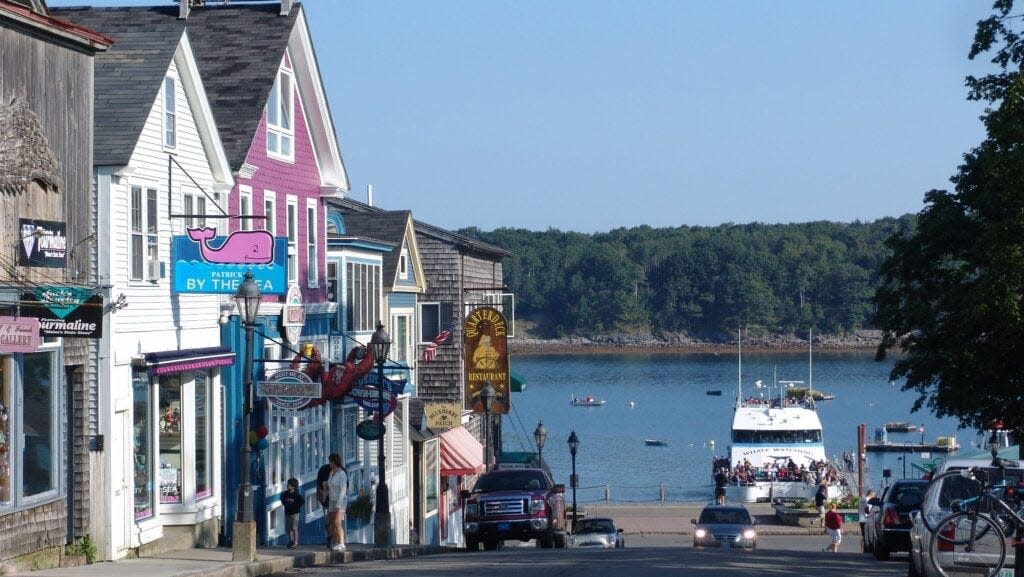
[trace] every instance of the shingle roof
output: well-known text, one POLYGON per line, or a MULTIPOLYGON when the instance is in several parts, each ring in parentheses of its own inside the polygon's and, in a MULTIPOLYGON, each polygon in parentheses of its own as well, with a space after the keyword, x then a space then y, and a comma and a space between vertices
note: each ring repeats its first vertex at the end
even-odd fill
MULTIPOLYGON (((414 231, 434 237, 464 249, 479 251, 493 256, 502 257, 511 256, 511 252, 503 248, 442 228, 414 219, 414 231)), ((350 198, 333 198, 325 200, 330 204, 338 207, 345 215, 347 225, 348 215, 354 213, 367 213, 378 215, 387 211, 350 198)))
POLYGON ((178 6, 71 9, 52 8, 54 15, 89 27, 114 37, 115 44, 106 63, 97 58, 96 69, 96 151, 93 158, 97 165, 124 165, 134 147, 146 117, 160 87, 159 80, 167 69, 182 31, 187 30, 231 170, 239 170, 247 156, 301 7, 297 3, 287 16, 279 16, 280 4, 269 3, 209 5, 194 9, 186 20, 178 19, 178 6))
POLYGON ((94 67, 94 164, 104 166, 120 166, 127 165, 184 30, 184 21, 176 19, 177 9, 172 7, 137 7, 129 8, 50 8, 53 15, 93 29, 113 38, 115 43, 109 50, 96 56, 94 67))
POLYGON ((347 233, 354 236, 386 241, 397 245, 394 249, 382 255, 382 270, 383 278, 393 281, 397 278, 397 270, 401 249, 404 244, 407 223, 411 217, 411 211, 383 211, 375 213, 366 213, 350 212, 344 215, 345 228, 347 233))

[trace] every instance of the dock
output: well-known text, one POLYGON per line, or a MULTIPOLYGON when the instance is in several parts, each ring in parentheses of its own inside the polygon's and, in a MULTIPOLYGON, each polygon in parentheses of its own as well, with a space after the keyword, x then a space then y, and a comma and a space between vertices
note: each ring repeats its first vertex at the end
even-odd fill
POLYGON ((952 452, 958 450, 959 446, 955 444, 925 444, 909 442, 907 443, 869 443, 865 445, 865 450, 869 452, 912 452, 916 453, 923 452, 952 452))

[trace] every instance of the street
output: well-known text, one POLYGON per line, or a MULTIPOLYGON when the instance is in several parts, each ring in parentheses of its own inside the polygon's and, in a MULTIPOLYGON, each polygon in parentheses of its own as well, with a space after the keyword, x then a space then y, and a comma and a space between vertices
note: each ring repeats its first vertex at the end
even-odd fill
POLYGON ((896 556, 890 562, 879 562, 870 555, 859 553, 859 539, 853 539, 837 554, 820 552, 824 538, 810 539, 805 536, 767 536, 756 551, 696 550, 689 546, 689 537, 684 535, 629 535, 626 549, 609 550, 585 549, 552 550, 523 546, 508 546, 494 552, 454 553, 405 559, 366 562, 356 564, 295 569, 279 576, 298 577, 305 575, 341 575, 367 577, 435 575, 449 577, 476 577, 484 573, 490 577, 568 577, 575 576, 598 577, 661 577, 667 574, 703 577, 772 575, 778 577, 805 577, 810 566, 814 568, 811 574, 841 574, 863 577, 902 576, 907 574, 906 556, 896 556), (645 544, 633 546, 639 539, 645 544))

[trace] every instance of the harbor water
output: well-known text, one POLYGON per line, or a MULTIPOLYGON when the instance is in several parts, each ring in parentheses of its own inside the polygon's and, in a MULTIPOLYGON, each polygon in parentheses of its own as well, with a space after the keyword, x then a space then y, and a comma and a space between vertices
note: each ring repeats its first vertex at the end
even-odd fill
MULTIPOLYGON (((547 354, 513 355, 509 365, 527 381, 526 391, 513 394, 512 411, 503 420, 503 447, 505 451, 533 451, 533 431, 540 420, 549 432, 542 454, 557 482, 564 483, 570 498, 571 460, 566 440, 573 429, 580 440, 576 461, 578 502, 691 502, 712 499, 711 462, 714 455, 727 455, 739 371, 736 354, 658 353, 547 354), (605 400, 603 407, 570 406, 573 396, 605 400), (665 442, 662 446, 644 444, 647 439, 665 442), (721 390, 720 397, 707 393, 721 390)), ((980 441, 976 430, 958 430, 955 418, 940 419, 924 410, 911 412, 917 393, 901 391, 900 382, 890 382, 891 361, 876 362, 871 351, 850 352, 815 352, 811 366, 807 353, 744 353, 742 359, 743 396, 779 396, 779 381, 803 381, 793 385, 835 395, 834 399, 817 403, 827 455, 840 461, 844 451, 856 455, 858 425, 865 424, 867 442, 875 440, 876 430, 888 422, 910 422, 924 428, 924 440, 934 444, 937 437, 956 437, 961 454, 974 451, 972 444, 980 441)), ((883 470, 889 469, 892 479, 922 475, 914 464, 946 453, 868 452, 867 484, 877 489, 884 481, 883 470)), ((887 437, 891 443, 921 443, 922 432, 888 432, 887 437)))

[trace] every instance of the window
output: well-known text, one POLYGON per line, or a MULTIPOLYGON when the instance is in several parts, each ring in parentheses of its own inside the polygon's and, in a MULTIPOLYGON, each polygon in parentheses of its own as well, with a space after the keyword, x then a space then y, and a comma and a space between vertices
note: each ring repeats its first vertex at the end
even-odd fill
POLYGON ((392 314, 393 342, 390 358, 398 363, 408 365, 412 359, 411 348, 412 350, 412 318, 411 314, 392 314))
POLYGON ((297 245, 298 241, 297 204, 297 199, 293 196, 287 197, 287 207, 286 220, 288 249, 287 260, 287 282, 292 283, 297 282, 298 276, 298 268, 297 245))
POLYGON ((342 422, 343 442, 342 458, 344 463, 349 463, 358 459, 358 451, 359 439, 356 432, 358 421, 358 408, 352 405, 344 406, 342 422))
POLYGON ((154 496, 153 485, 150 481, 152 468, 153 446, 151 419, 153 405, 148 371, 134 369, 132 376, 134 407, 133 405, 134 485, 134 520, 148 519, 154 515, 154 496))
POLYGON ((62 436, 62 419, 58 418, 60 403, 60 374, 57 363, 57 353, 51 350, 24 354, 20 363, 8 355, 0 356, 0 433, 4 433, 0 441, 0 506, 31 506, 32 498, 57 491, 60 480, 60 451, 62 436))
POLYGON ((317 230, 318 221, 317 216, 317 201, 308 199, 306 219, 306 230, 307 282, 307 286, 312 287, 318 287, 318 272, 319 274, 317 243, 318 239, 317 230))
MULTIPOLYGON (((252 206, 252 192, 250 187, 246 186, 239 186, 239 217, 247 217, 253 215, 252 206)), ((251 218, 239 218, 239 226, 240 230, 252 230, 253 226, 251 218)))
POLYGON ((159 392, 158 420, 159 438, 159 481, 160 503, 182 503, 182 476, 183 472, 182 451, 182 390, 180 374, 169 374, 161 377, 159 392))
POLYGON ((271 191, 264 191, 264 229, 268 231, 273 235, 276 236, 276 220, 276 195, 271 191))
POLYGON ((430 343, 440 332, 442 327, 441 320, 441 303, 419 303, 420 335, 419 342, 430 343))
POLYGON ((400 254, 398 267, 399 273, 399 278, 404 280, 409 278, 408 262, 409 258, 408 249, 403 247, 400 254))
POLYGON ((338 296, 337 292, 338 286, 338 263, 335 261, 328 261, 327 266, 327 275, 326 279, 327 287, 327 300, 334 303, 338 303, 338 296))
POLYGON ((131 225, 131 243, 130 280, 159 280, 159 265, 157 211, 157 190, 150 188, 143 189, 139 186, 132 186, 130 211, 131 225))
POLYGON ((175 105, 176 97, 175 89, 176 81, 171 77, 165 77, 163 89, 164 95, 164 146, 168 148, 174 148, 176 145, 176 109, 175 105))
POLYGON ((346 328, 350 331, 371 331, 375 329, 376 323, 380 318, 380 303, 381 269, 380 264, 366 264, 347 261, 345 282, 346 290, 346 328))
POLYGON ((293 159, 294 114, 292 73, 287 69, 282 67, 279 71, 267 103, 267 146, 268 156, 289 160, 293 159))
POLYGON ((185 214, 189 215, 186 221, 188 228, 201 228, 207 225, 204 215, 206 214, 206 197, 201 193, 183 193, 183 209, 185 214))
POLYGON ((194 376, 194 400, 195 428, 195 493, 196 499, 201 499, 212 495, 212 457, 213 453, 212 442, 212 396, 211 379, 209 373, 205 371, 195 371, 194 376))

